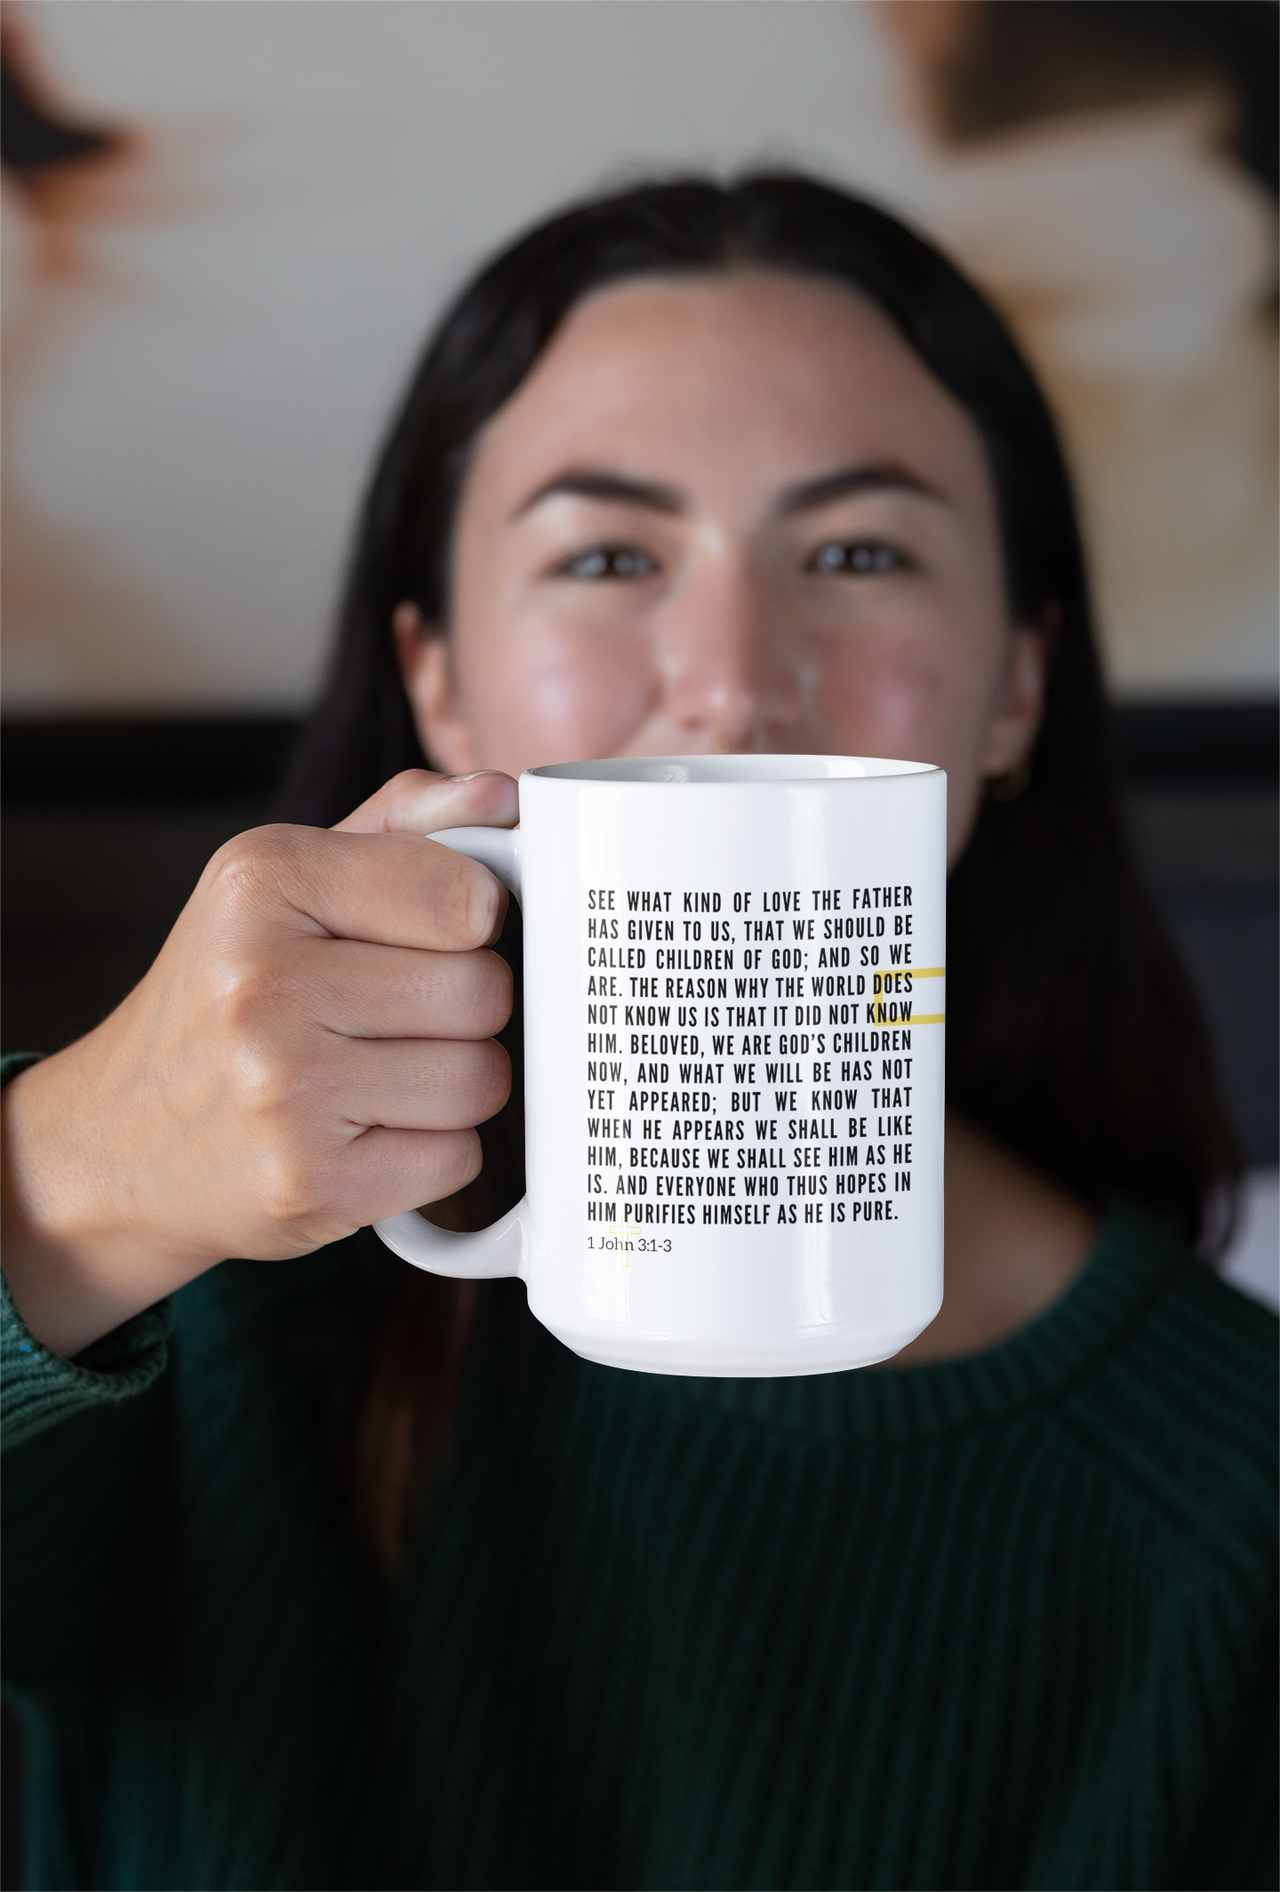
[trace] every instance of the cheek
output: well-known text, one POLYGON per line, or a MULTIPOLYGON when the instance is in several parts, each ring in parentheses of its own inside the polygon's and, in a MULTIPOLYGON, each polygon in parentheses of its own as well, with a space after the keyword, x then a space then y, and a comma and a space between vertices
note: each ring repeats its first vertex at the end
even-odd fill
POLYGON ((983 685, 976 666, 958 661, 942 639, 896 634, 826 642, 813 669, 817 706, 840 730, 899 746, 878 751, 950 766, 977 748, 983 685))
POLYGON ((458 676, 466 718, 474 731, 486 766, 501 766, 516 774, 521 769, 616 752, 648 712, 658 682, 649 638, 584 634, 553 620, 526 613, 516 624, 506 623, 500 638, 473 637, 459 653, 458 676))
POLYGON ((814 667, 815 708, 833 732, 834 745, 842 751, 933 763, 948 771, 948 856, 952 864, 963 849, 975 819, 981 791, 980 761, 986 727, 990 681, 977 655, 960 652, 953 641, 928 636, 898 635, 881 640, 874 637, 828 644, 814 667))

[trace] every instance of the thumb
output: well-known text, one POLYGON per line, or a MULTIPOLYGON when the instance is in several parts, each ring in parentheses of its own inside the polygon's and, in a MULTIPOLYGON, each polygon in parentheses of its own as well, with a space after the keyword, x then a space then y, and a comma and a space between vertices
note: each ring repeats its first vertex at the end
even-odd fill
POLYGON ((337 826, 334 831, 371 834, 406 832, 426 835, 447 828, 466 826, 513 827, 519 822, 518 786, 512 777, 497 771, 482 771, 463 777, 449 777, 427 770, 410 769, 395 776, 337 826))

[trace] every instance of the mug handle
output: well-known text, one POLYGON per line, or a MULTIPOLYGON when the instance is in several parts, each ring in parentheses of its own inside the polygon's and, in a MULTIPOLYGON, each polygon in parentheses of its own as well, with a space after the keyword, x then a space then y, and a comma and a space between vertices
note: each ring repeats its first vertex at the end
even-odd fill
MULTIPOLYGON (((455 1278, 491 1278, 524 1275, 530 1242, 527 1194, 495 1224, 478 1232, 461 1234, 436 1228, 415 1209, 388 1218, 372 1225, 380 1239, 403 1260, 434 1273, 455 1278)), ((472 826, 441 831, 428 837, 473 859, 490 870, 520 903, 522 890, 520 831, 472 826)))

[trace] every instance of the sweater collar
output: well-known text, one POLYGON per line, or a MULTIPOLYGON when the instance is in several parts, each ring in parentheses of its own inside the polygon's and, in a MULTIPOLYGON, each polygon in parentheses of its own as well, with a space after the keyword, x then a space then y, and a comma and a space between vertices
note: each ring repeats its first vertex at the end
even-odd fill
POLYGON ((858 1436, 885 1442, 933 1436, 992 1423, 1022 1408, 1049 1403, 1065 1394, 1129 1336, 1149 1306, 1181 1268, 1193 1265, 1178 1240, 1147 1212, 1121 1198, 1110 1205, 1091 1256, 1080 1276, 1053 1306, 1027 1326, 983 1353, 927 1364, 774 1379, 666 1379, 662 1385, 672 1400, 688 1399, 780 1429, 828 1437, 858 1436))

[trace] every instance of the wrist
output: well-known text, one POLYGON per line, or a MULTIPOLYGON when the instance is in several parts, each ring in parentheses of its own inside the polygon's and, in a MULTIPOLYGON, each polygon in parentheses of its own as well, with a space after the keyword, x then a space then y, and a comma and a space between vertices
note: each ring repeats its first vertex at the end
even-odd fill
POLYGON ((6 1085, 0 1099, 3 1116, 3 1148, 0 1183, 5 1272, 16 1305, 31 1333, 67 1359, 201 1272, 213 1258, 180 1255, 168 1250, 129 1215, 121 1163, 106 1146, 93 1110, 85 1107, 95 1088, 91 1072, 80 1069, 79 1045, 21 1072, 6 1085))

